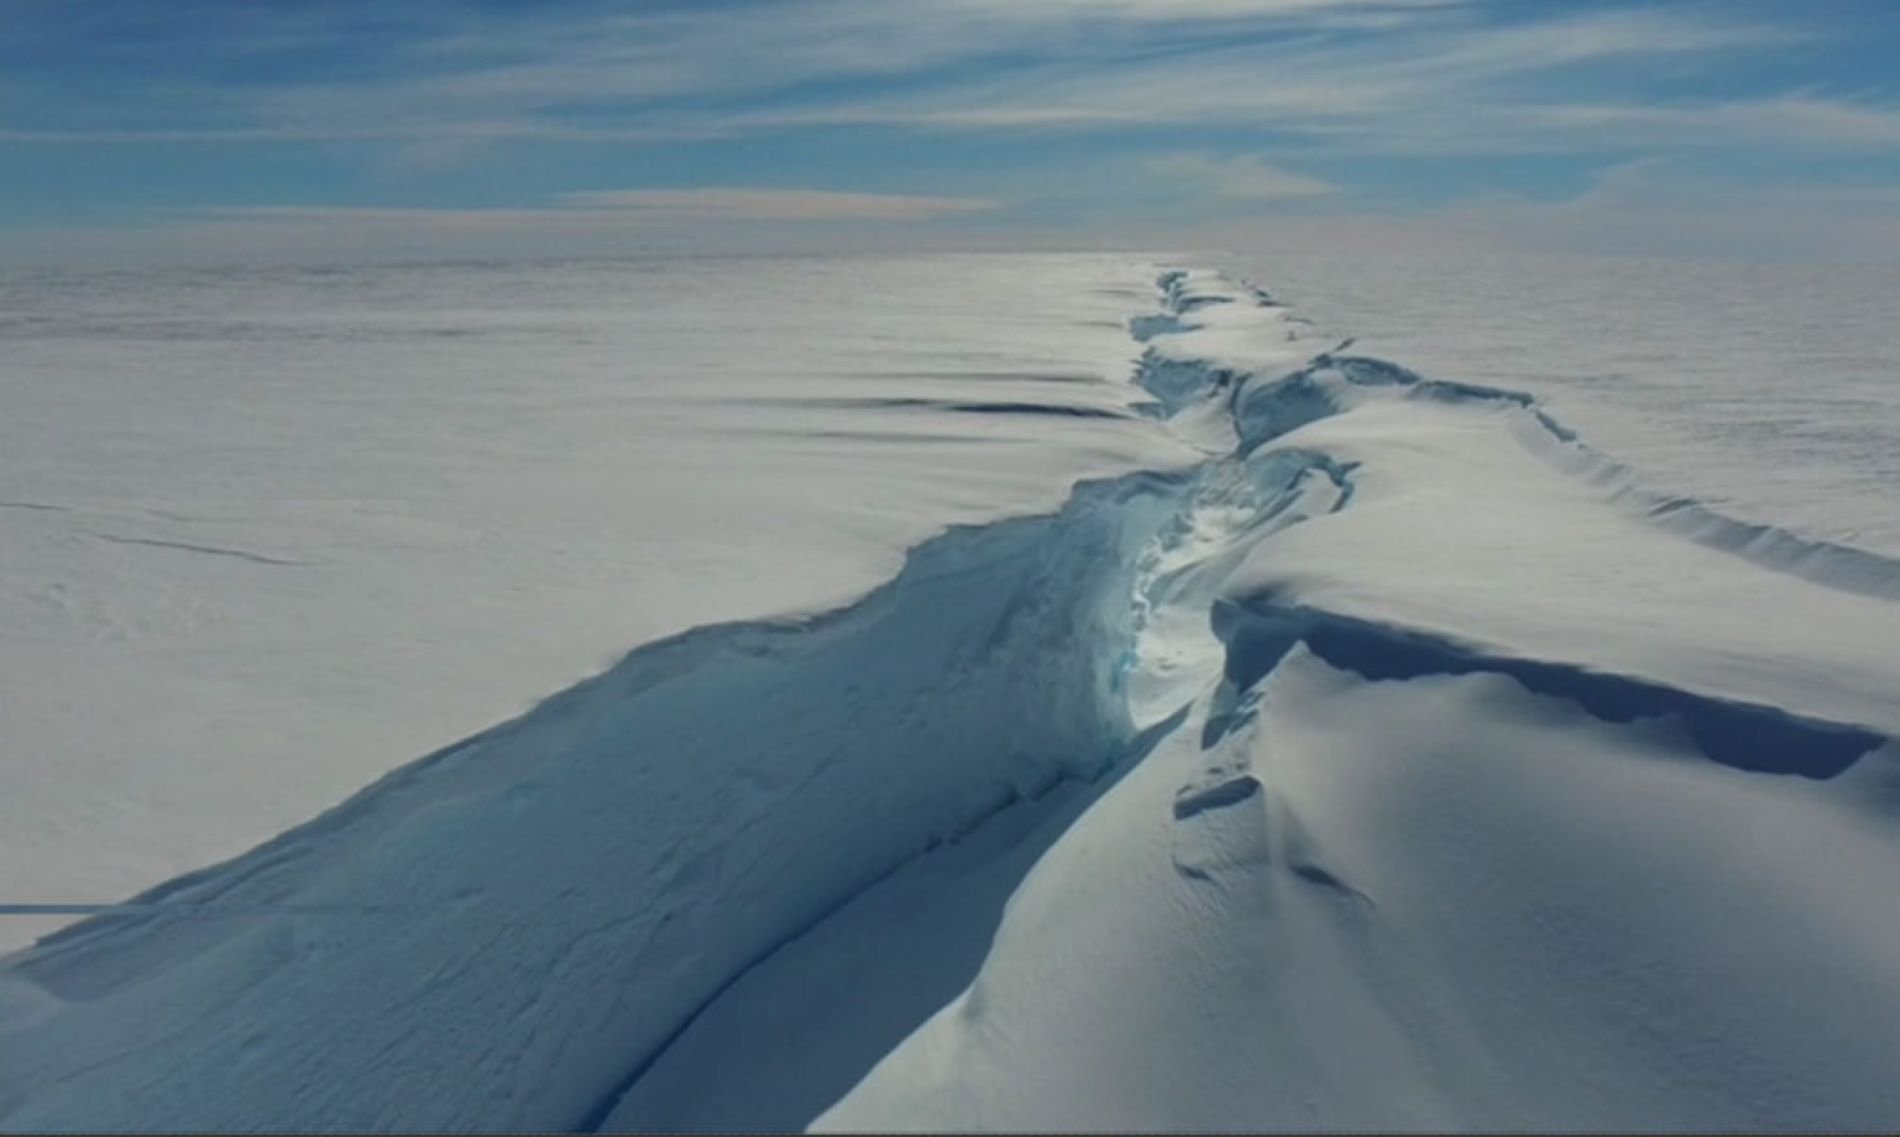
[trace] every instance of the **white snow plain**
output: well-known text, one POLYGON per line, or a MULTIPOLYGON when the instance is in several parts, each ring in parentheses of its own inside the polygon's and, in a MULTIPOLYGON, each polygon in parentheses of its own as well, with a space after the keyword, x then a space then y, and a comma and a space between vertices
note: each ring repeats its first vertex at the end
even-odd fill
MULTIPOLYGON (((551 326, 238 403, 238 370, 202 343, 175 356, 180 436, 288 404, 287 453, 319 456, 347 426, 373 433, 317 480, 384 502, 391 463, 438 491, 414 510, 495 536, 392 575, 391 602, 358 617, 431 647, 467 573, 490 627, 487 658, 417 683, 448 700, 471 673, 484 693, 553 684, 562 646, 648 639, 711 619, 811 610, 890 576, 860 600, 822 614, 699 626, 645 645, 520 717, 395 771, 354 798, 228 863, 178 878, 0 962, 0 1124, 12 1129, 1887 1129, 1900 1119, 1900 563, 1808 519, 1735 517, 1628 469, 1530 394, 1340 348, 1268 293, 1220 273, 1160 270, 1136 258, 803 259, 673 267, 639 284, 624 265, 546 269, 533 310, 551 326), (517 362, 582 332, 564 325, 557 277, 613 351, 523 378, 517 362), (570 610, 538 594, 550 542, 598 537, 570 610), (611 542, 649 532, 667 571, 690 578, 660 595, 611 542), (796 580, 723 587, 695 558, 796 580), (398 445, 420 418, 440 424, 437 448, 398 445), (628 376, 635 340, 676 345, 628 376)), ((332 565, 347 529, 269 528, 296 465, 207 509, 258 456, 235 450, 189 478, 156 456, 138 469, 233 529, 109 529, 130 522, 112 467, 28 449, 16 502, 35 523, 65 524, 27 563, 68 571, 92 539, 126 553, 176 554, 181 573, 332 565)), ((262 785, 285 754, 341 765, 316 746, 291 752, 268 712, 225 741, 231 759, 166 770, 210 792, 232 769, 262 785)), ((412 353, 419 326, 396 302, 364 304, 348 349, 382 361, 412 353), (377 356, 364 329, 400 322, 397 354, 377 356)), ((360 743, 404 723, 398 688, 379 704, 292 685, 360 743)), ((51 332, 38 404, 55 427, 72 394, 44 390, 98 331, 51 332)), ((171 594, 276 612, 234 576, 161 578, 171 594)), ((145 664, 235 662, 260 642, 217 630, 214 650, 151 650, 145 664)), ((129 664, 106 678, 75 668, 71 699, 147 698, 129 664)), ((132 398, 150 329, 126 346, 98 403, 132 398)), ((119 415, 99 429, 121 451, 167 414, 119 415)), ((298 322, 256 282, 267 343, 298 322)), ((507 280, 472 327, 524 316, 507 280)), ((316 588, 279 630, 328 619, 316 588)), ((50 681, 6 696, 30 709, 60 695, 50 681)), ((140 322, 98 299, 105 328, 140 322)))
MULTIPOLYGON (((1146 301, 1152 269, 1124 258, 722 259, 365 269, 14 275, 0 290, 0 816, 0 904, 84 904, 111 901, 269 838, 408 760, 485 727, 592 673, 632 646, 708 622, 835 607, 892 576, 909 547, 947 526, 1057 507, 1076 479, 1185 460, 1179 447, 1129 412, 1127 312, 1146 301), (1008 413, 1012 405, 1066 407, 1100 418, 1008 413)), ((21 945, 61 920, 0 916, 0 949, 21 945)))

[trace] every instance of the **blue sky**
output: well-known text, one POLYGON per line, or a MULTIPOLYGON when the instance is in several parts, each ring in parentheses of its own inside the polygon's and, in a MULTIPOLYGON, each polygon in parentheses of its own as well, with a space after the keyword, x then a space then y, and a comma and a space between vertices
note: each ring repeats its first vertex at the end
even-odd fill
POLYGON ((1590 0, 548 0, 345 0, 0 0, 0 251, 51 259, 259 250, 286 256, 342 250, 484 255, 514 252, 844 244, 1147 243, 1221 238, 1255 229, 1430 231, 1592 249, 1862 259, 1900 254, 1900 4, 1870 0, 1607 3, 1590 0))

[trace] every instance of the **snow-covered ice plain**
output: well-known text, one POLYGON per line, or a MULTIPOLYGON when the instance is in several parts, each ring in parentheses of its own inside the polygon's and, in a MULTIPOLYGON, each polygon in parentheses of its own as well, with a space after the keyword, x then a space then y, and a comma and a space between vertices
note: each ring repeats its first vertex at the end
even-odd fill
MULTIPOLYGON (((0 293, 0 674, 0 740, 5 747, 0 903, 110 901, 273 836, 404 762, 483 728, 604 667, 632 646, 705 623, 838 606, 895 574, 907 549, 945 526, 1058 507, 1075 479, 1182 461, 1179 446, 1134 416, 1126 316, 1148 302, 1150 270, 1113 260, 952 258, 857 260, 756 258, 339 270, 12 276, 0 293), (1016 404, 1062 406, 1099 417, 998 413, 1016 404)), ((18 946, 53 921, 0 918, 0 946, 18 946)))
POLYGON ((0 468, 4 891, 14 943, 71 909, 147 890, 0 960, 0 1124, 9 1128, 568 1129, 1889 1129, 1900 1120, 1900 696, 1900 510, 1886 493, 1900 447, 1892 332, 1844 306, 1824 332, 1828 303, 1768 274, 1725 294, 1678 265, 1674 304, 1540 268, 1454 296, 1423 273, 1297 261, 1054 256, 682 260, 308 272, 14 278, 0 298, 6 445, 0 468))

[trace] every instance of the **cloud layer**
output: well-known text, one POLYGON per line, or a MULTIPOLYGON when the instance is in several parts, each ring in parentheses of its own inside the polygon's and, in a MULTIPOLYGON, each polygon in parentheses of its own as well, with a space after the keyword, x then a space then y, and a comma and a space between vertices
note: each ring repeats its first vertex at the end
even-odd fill
POLYGON ((322 214, 339 225, 694 225, 722 220, 801 226, 850 221, 1020 229, 1118 217, 1156 222, 1173 202, 1184 221, 1283 209, 1442 215, 1504 194, 1552 204, 1585 194, 1603 171, 1665 156, 1706 184, 1782 193, 1900 185, 1900 103, 1889 74, 1900 14, 1850 0, 1825 0, 1797 9, 1760 2, 1433 0, 810 0, 558 0, 532 5, 426 0, 395 6, 351 0, 320 6, 177 0, 160 8, 118 5, 21 5, 0 52, 0 148, 11 152, 15 172, 0 179, 0 240, 9 229, 189 219, 308 225, 322 214))

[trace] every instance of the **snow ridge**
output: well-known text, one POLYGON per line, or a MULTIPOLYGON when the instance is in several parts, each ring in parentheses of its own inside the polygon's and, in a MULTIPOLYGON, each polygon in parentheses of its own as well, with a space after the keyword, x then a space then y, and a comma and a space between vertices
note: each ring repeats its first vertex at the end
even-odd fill
POLYGON ((1777 708, 1709 698, 1635 678, 1593 671, 1574 665, 1496 656, 1447 638, 1301 607, 1277 607, 1263 596, 1243 606, 1224 601, 1215 607, 1214 627, 1226 647, 1226 680, 1239 690, 1252 689, 1298 644, 1331 666, 1369 680, 1408 680, 1433 675, 1452 676, 1483 672, 1507 676, 1529 691, 1568 700, 1598 719, 1615 723, 1666 717, 1679 721, 1705 757, 1736 769, 1826 779, 1838 776, 1890 740, 1868 729, 1811 719, 1777 708))
MULTIPOLYGON (((1851 546, 1803 537, 1779 527, 1737 519, 1692 498, 1658 492, 1643 485, 1634 469, 1590 445, 1522 391, 1425 377, 1389 360, 1344 354, 1350 339, 1290 372, 1252 371, 1213 361, 1147 351, 1141 380, 1169 414, 1215 393, 1224 393, 1243 447, 1249 449, 1319 419, 1343 412, 1379 388, 1398 388, 1406 398, 1450 402, 1490 403, 1524 412, 1511 420, 1511 432, 1528 449, 1553 467, 1600 488, 1609 503, 1637 515, 1677 536, 1831 588, 1884 599, 1900 600, 1900 561, 1851 546)), ((1141 341, 1202 330, 1190 315, 1220 304, 1271 310, 1283 321, 1288 318, 1266 291, 1183 270, 1172 270, 1158 280, 1168 311, 1131 322, 1132 333, 1141 341)))
MULTIPOLYGON (((1158 336, 1197 344, 1195 314, 1220 304, 1253 310, 1283 321, 1286 314, 1266 290, 1186 270, 1169 270, 1157 280, 1165 312, 1131 321, 1132 334, 1151 343, 1141 361, 1137 382, 1155 395, 1160 414, 1189 419, 1200 405, 1217 405, 1232 421, 1235 459, 1245 468, 1257 465, 1256 453, 1305 427, 1383 398, 1498 410, 1510 435, 1537 457, 1599 490, 1606 505, 1632 513, 1672 535, 1829 588, 1873 598, 1900 600, 1900 564, 1864 550, 1801 538, 1779 528, 1736 520, 1687 498, 1668 496, 1643 488, 1630 468, 1592 448, 1521 391, 1429 378, 1384 359, 1341 354, 1350 341, 1292 368, 1249 370, 1156 347, 1158 336)), ((1787 745, 1770 722, 1813 733, 1798 750, 1820 753, 1798 771, 1839 771, 1886 739, 1859 724, 1815 721, 1772 707, 1708 700, 1634 677, 1597 674, 1560 661, 1543 662, 1495 656, 1449 637, 1276 602, 1270 591, 1255 591, 1242 602, 1222 601, 1213 605, 1213 627, 1228 645, 1230 681, 1245 673, 1244 687, 1260 679, 1293 644, 1304 642, 1337 664, 1349 653, 1368 679, 1489 670, 1511 675, 1534 690, 1551 690, 1605 711, 1616 722, 1647 714, 1674 713, 1700 724, 1739 715, 1729 726, 1698 728, 1705 735, 1760 735, 1760 745, 1737 744, 1753 753, 1718 756, 1743 768, 1775 768, 1787 745), (1242 623, 1252 628, 1243 639, 1275 642, 1273 652, 1235 646, 1242 623)), ((1266 457, 1326 474, 1340 490, 1333 511, 1350 504, 1356 464, 1295 443, 1276 447, 1266 457)), ((1230 534, 1235 545, 1257 543, 1260 534, 1230 534)))
POLYGON ((1900 798, 1891 661, 1868 649, 1898 632, 1881 561, 1816 546, 1792 562, 1736 535, 1656 525, 1623 480, 1575 477, 1525 437, 1578 445, 1525 394, 1435 380, 1339 349, 1300 359, 1299 332, 1267 294, 1209 274, 1178 271, 1160 277, 1165 311, 1131 325, 1148 346, 1141 373, 1161 415, 1211 454, 1156 576, 1132 689, 1189 695, 1182 724, 1066 831, 1018 888, 974 981, 815 1123, 813 1129, 1649 1130, 1881 1128, 1900 1110, 1887 1025, 1900 1009, 1900 924, 1885 896, 1900 857, 1892 804, 1900 798), (1232 486, 1285 486, 1263 510, 1236 509, 1232 486))

